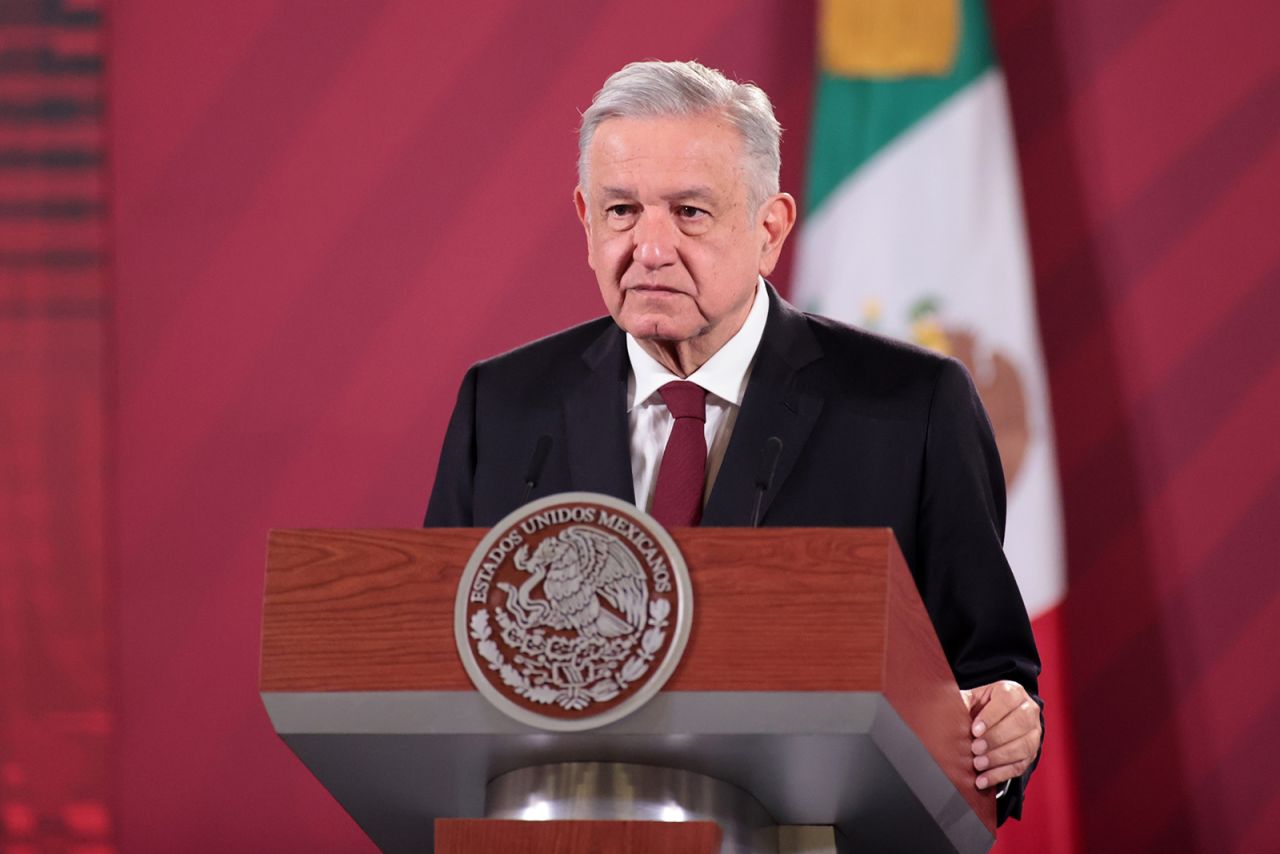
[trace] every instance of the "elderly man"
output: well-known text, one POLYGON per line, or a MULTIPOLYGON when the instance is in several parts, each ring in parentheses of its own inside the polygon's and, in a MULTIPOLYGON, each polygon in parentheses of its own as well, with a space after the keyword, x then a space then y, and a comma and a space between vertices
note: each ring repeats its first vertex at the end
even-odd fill
POLYGON ((1003 476, 988 421, 965 369, 953 360, 798 311, 766 284, 796 218, 796 202, 779 188, 779 128, 766 94, 695 63, 632 63, 610 77, 582 118, 575 204, 608 315, 471 367, 447 432, 426 520, 428 526, 490 526, 530 497, 572 490, 597 491, 635 502, 667 525, 887 526, 893 528, 972 714, 974 785, 999 788, 999 818, 1020 815, 1022 795, 1041 743, 1041 718, 1035 695, 1039 663, 1027 616, 1002 549, 1004 514, 1003 476), (763 457, 773 477, 759 477, 763 457))

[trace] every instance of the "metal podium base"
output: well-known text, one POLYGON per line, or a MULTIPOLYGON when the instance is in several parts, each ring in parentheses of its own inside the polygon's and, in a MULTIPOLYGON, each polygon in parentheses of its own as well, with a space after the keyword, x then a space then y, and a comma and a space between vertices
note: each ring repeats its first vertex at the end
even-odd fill
POLYGON ((534 766, 509 772, 490 780, 486 790, 486 817, 492 819, 565 820, 715 821, 722 830, 721 854, 778 854, 778 835, 774 820, 755 798, 738 787, 710 777, 682 770, 624 763, 580 762, 534 766))

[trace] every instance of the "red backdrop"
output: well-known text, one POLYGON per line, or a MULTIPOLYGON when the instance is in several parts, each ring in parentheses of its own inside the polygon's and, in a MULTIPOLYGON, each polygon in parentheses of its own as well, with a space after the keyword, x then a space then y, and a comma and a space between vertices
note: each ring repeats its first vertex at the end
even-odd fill
POLYGON ((813 46, 813 10, 785 2, 496 2, 473 4, 247 2, 225 6, 140 0, 117 6, 113 27, 119 378, 120 840, 126 852, 189 850, 194 836, 209 850, 363 851, 360 833, 274 737, 254 693, 265 531, 271 526, 419 526, 453 397, 469 362, 602 312, 572 203, 578 113, 610 72, 634 57, 695 57, 761 83, 776 98, 787 133, 788 185, 801 185, 813 46))
MULTIPOLYGON (((801 187, 813 54, 813 5, 793 0, 518 3, 311 2, 252 0, 216 5, 129 0, 110 16, 108 61, 114 308, 108 380, 110 584, 99 604, 112 618, 115 785, 115 840, 124 851, 368 851, 360 833, 272 734, 254 691, 265 530, 272 526, 410 526, 419 523, 456 385, 469 362, 600 312, 571 200, 576 115, 608 73, 629 59, 694 57, 760 83, 772 94, 785 127, 783 184, 801 187)), ((1272 0, 1212 4, 1190 0, 992 0, 999 49, 1010 81, 1064 484, 1070 587, 1067 622, 1086 851, 1274 851, 1280 848, 1280 793, 1265 749, 1280 721, 1280 688, 1269 664, 1280 641, 1275 555, 1280 551, 1280 348, 1280 209, 1280 56, 1273 44, 1280 17, 1272 0)))
POLYGON ((1267 745, 1280 721, 1280 683, 1270 662, 1280 644, 1280 587, 1275 570, 1280 518, 1280 241, 1280 56, 1272 36, 1280 24, 1280 7, 1266 0, 1236 0, 1231 3, 1079 0, 998 3, 997 27, 1010 83, 1056 427, 1066 515, 1069 586, 1066 613, 1085 851, 1280 851, 1280 791, 1267 745))

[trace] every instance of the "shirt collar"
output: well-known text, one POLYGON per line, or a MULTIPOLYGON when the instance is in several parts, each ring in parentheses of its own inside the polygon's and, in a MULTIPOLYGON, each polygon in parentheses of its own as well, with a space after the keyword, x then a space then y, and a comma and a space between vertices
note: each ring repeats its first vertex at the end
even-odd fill
MULTIPOLYGON (((726 402, 740 406, 744 396, 751 365, 763 335, 768 315, 768 297, 762 278, 758 278, 753 303, 746 319, 739 331, 696 371, 687 378, 726 402)), ((630 333, 625 336, 631 368, 631 381, 629 385, 628 412, 646 401, 668 382, 679 379, 645 351, 630 333)))

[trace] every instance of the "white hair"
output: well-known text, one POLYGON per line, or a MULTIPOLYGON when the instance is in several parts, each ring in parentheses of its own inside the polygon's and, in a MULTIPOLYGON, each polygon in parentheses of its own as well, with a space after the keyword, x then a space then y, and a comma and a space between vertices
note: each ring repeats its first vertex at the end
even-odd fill
POLYGON ((741 134, 747 161, 747 196, 752 215, 765 199, 779 192, 781 126, 776 119, 768 96, 754 84, 733 81, 720 72, 694 61, 682 62, 645 61, 630 63, 609 77, 582 116, 579 134, 578 178, 584 190, 588 185, 588 148, 599 125, 610 118, 649 118, 719 114, 728 120, 741 134))

